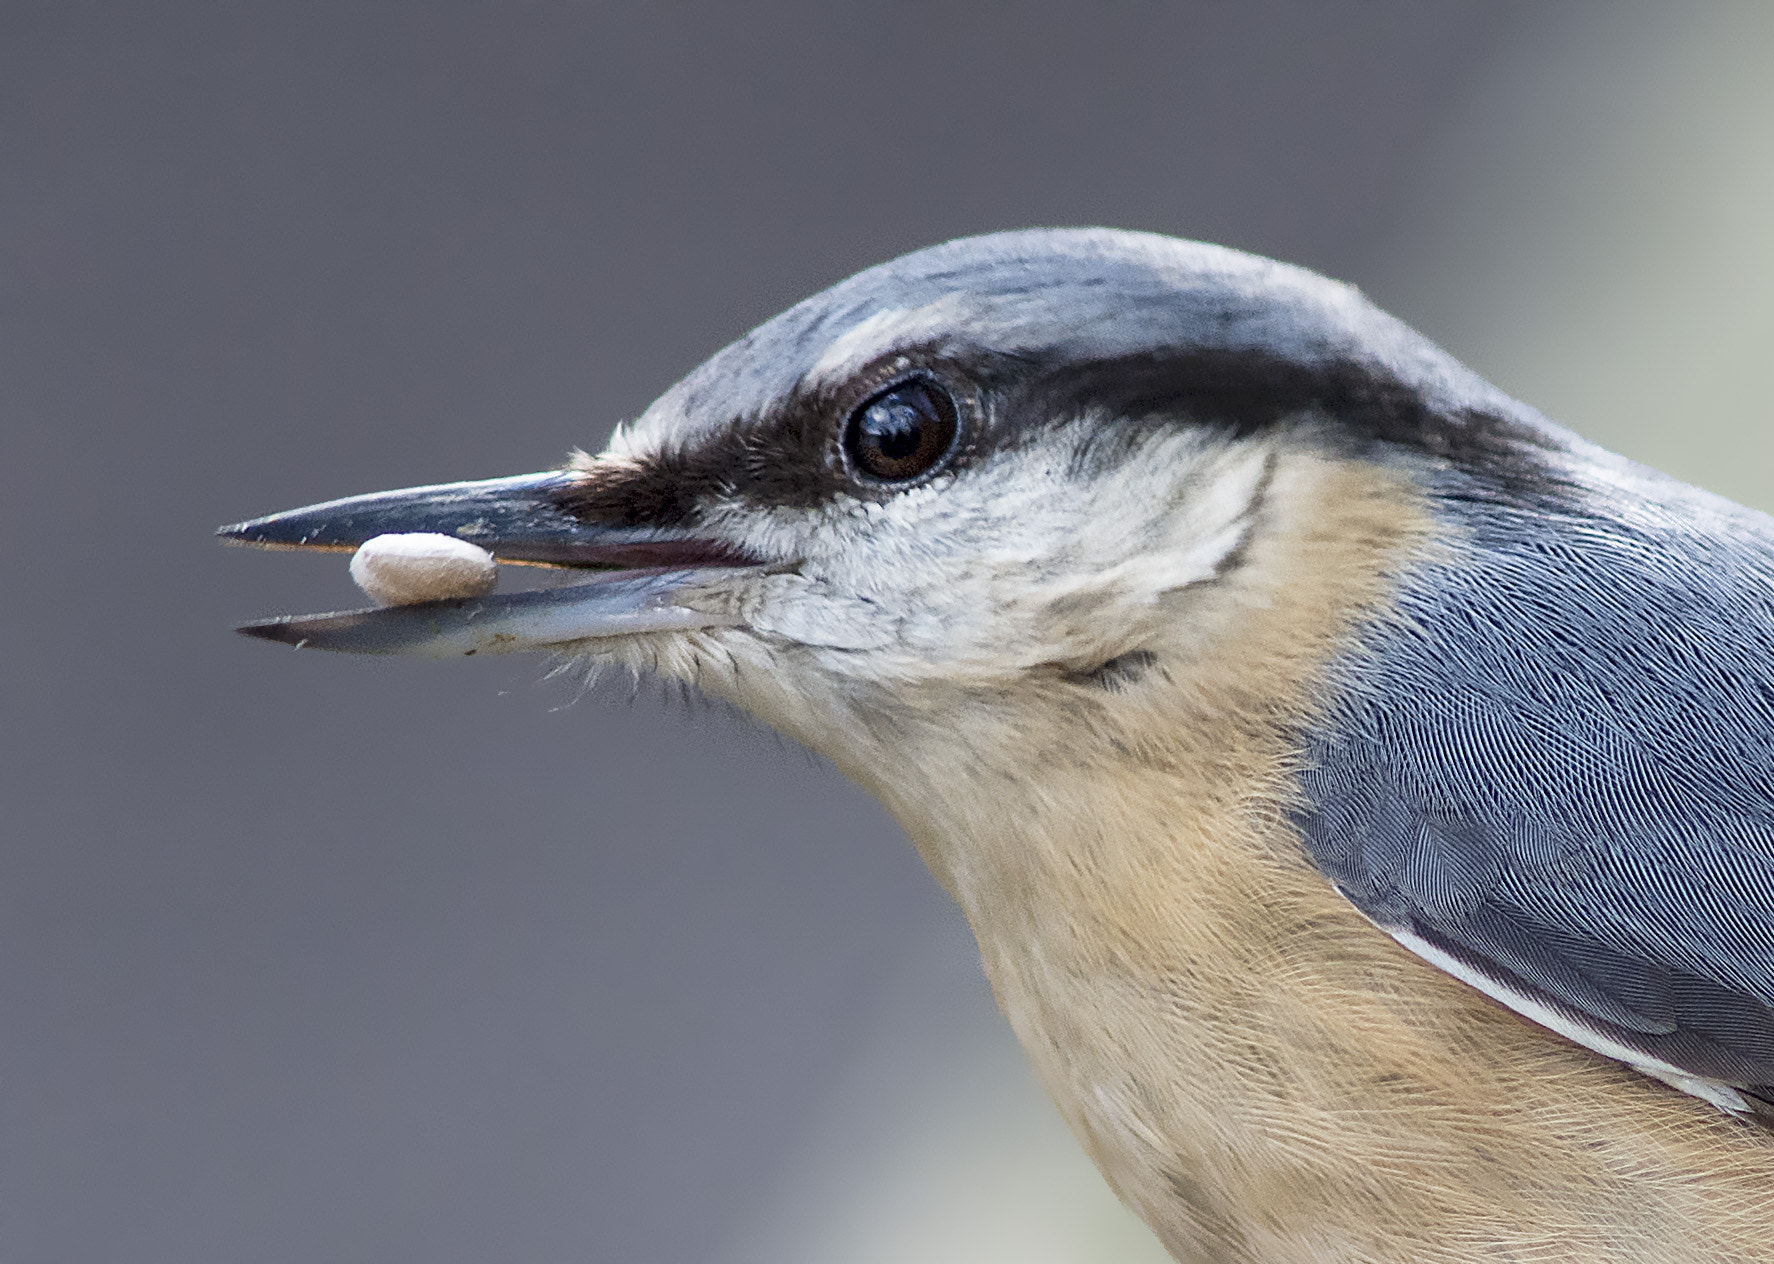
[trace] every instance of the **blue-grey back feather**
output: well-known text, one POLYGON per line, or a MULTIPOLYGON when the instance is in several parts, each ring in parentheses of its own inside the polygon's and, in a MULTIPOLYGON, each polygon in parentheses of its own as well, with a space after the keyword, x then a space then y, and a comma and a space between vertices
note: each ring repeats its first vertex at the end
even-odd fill
POLYGON ((1473 493, 1469 475, 1443 471, 1431 479, 1451 547, 1401 576, 1397 606, 1343 665, 1336 712, 1310 740, 1300 827, 1318 866, 1380 925, 1409 931, 1499 981, 1683 1070, 1753 1090, 1774 1084, 1774 521, 1578 444, 1556 481, 1563 490, 1531 505, 1473 493))

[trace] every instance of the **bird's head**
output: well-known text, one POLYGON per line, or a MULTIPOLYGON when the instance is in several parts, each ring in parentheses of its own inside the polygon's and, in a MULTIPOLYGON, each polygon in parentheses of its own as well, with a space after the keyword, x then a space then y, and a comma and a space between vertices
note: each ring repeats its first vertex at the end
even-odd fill
POLYGON ((438 654, 552 648, 680 678, 737 704, 828 755, 895 805, 909 780, 928 788, 952 770, 988 764, 998 734, 1025 765, 1047 746, 1086 761, 1093 734, 1125 753, 1150 716, 1275 714, 1358 611, 1381 599, 1385 571, 1424 530, 1429 485, 1451 470, 1508 482, 1529 467, 1513 454, 1539 432, 1519 409, 1349 288, 1256 256, 1152 235, 1100 230, 1034 230, 955 241, 877 266, 799 304, 709 359, 594 455, 547 474, 356 497, 224 528, 230 539, 265 546, 347 548, 386 531, 453 533, 509 561, 612 570, 573 587, 252 625, 251 634, 328 649, 438 654))

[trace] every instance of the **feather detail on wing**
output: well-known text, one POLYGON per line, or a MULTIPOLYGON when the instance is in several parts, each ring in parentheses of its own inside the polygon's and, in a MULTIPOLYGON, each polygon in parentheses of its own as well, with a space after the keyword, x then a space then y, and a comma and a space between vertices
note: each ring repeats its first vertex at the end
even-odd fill
POLYGON ((1379 619, 1339 671, 1337 704, 1308 745, 1299 828, 1315 863, 1359 909, 1407 948, 1546 1027, 1731 1111, 1774 1114, 1774 528, 1773 521, 1649 473, 1585 453, 1557 502, 1513 504, 1445 485, 1437 488, 1449 534, 1444 555, 1419 561, 1399 579, 1396 609, 1379 619))

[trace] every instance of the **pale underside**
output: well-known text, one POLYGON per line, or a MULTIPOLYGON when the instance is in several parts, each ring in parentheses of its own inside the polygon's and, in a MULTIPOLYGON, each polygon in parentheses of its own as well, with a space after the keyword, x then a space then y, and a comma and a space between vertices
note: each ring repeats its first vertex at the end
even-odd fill
MULTIPOLYGON (((1413 551, 1436 546, 1421 501, 1406 479, 1282 443, 1264 454, 1265 478, 1242 483, 1250 504, 1220 506, 1219 526, 1240 521, 1239 564, 1215 579, 1179 585, 1136 630, 1157 665, 1128 689, 1081 687, 1073 661, 1020 671, 1016 688, 899 679, 890 693, 774 657, 753 636, 720 630, 636 648, 637 663, 688 677, 825 752, 890 806, 971 921, 996 995, 1052 1095, 1109 1180, 1180 1260, 1274 1264, 1470 1264, 1495 1260, 1687 1264, 1774 1260, 1774 1137, 1546 1030, 1408 951, 1368 921, 1311 866, 1288 819, 1294 754, 1285 733, 1310 717, 1314 685, 1359 613, 1383 605, 1388 577, 1413 551)), ((1088 646, 1105 658, 1135 643, 1088 646)))
POLYGON ((969 851, 979 872, 959 894, 973 921, 1000 1001, 1055 1096, 1111 1180, 1181 1259, 1209 1261, 1642 1261, 1646 1264, 1774 1259, 1774 1140, 1764 1131, 1548 1033, 1403 950, 1340 898, 1308 863, 1285 818, 1287 754, 1259 699, 1303 698, 1323 648, 1373 593, 1417 516, 1406 495, 1369 469, 1299 460, 1283 465, 1243 569, 1201 598, 1192 626, 1221 621, 1228 635, 1196 647, 1192 667, 1147 708, 1116 707, 1092 718, 1143 758, 1078 762, 1075 735, 1050 734, 1036 802, 1007 780, 992 804, 967 796, 899 809, 931 852, 969 851))

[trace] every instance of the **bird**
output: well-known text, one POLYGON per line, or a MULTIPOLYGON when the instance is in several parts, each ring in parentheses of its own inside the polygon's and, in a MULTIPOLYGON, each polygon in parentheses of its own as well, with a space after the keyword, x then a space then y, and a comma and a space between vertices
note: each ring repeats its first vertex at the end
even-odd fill
POLYGON ((994 995, 1045 1088, 1102 1174, 1178 1261, 1224 1264, 1718 1264, 1774 1260, 1774 520, 1601 449, 1516 401, 1345 284, 1246 252, 1154 234, 1082 227, 1010 231, 948 241, 873 267, 795 305, 711 357, 592 454, 536 474, 349 497, 221 528, 237 544, 347 550, 385 533, 438 533, 574 579, 551 587, 249 623, 243 633, 308 648, 439 657, 535 649, 679 681, 738 707, 825 757, 886 805, 970 924, 994 995))

